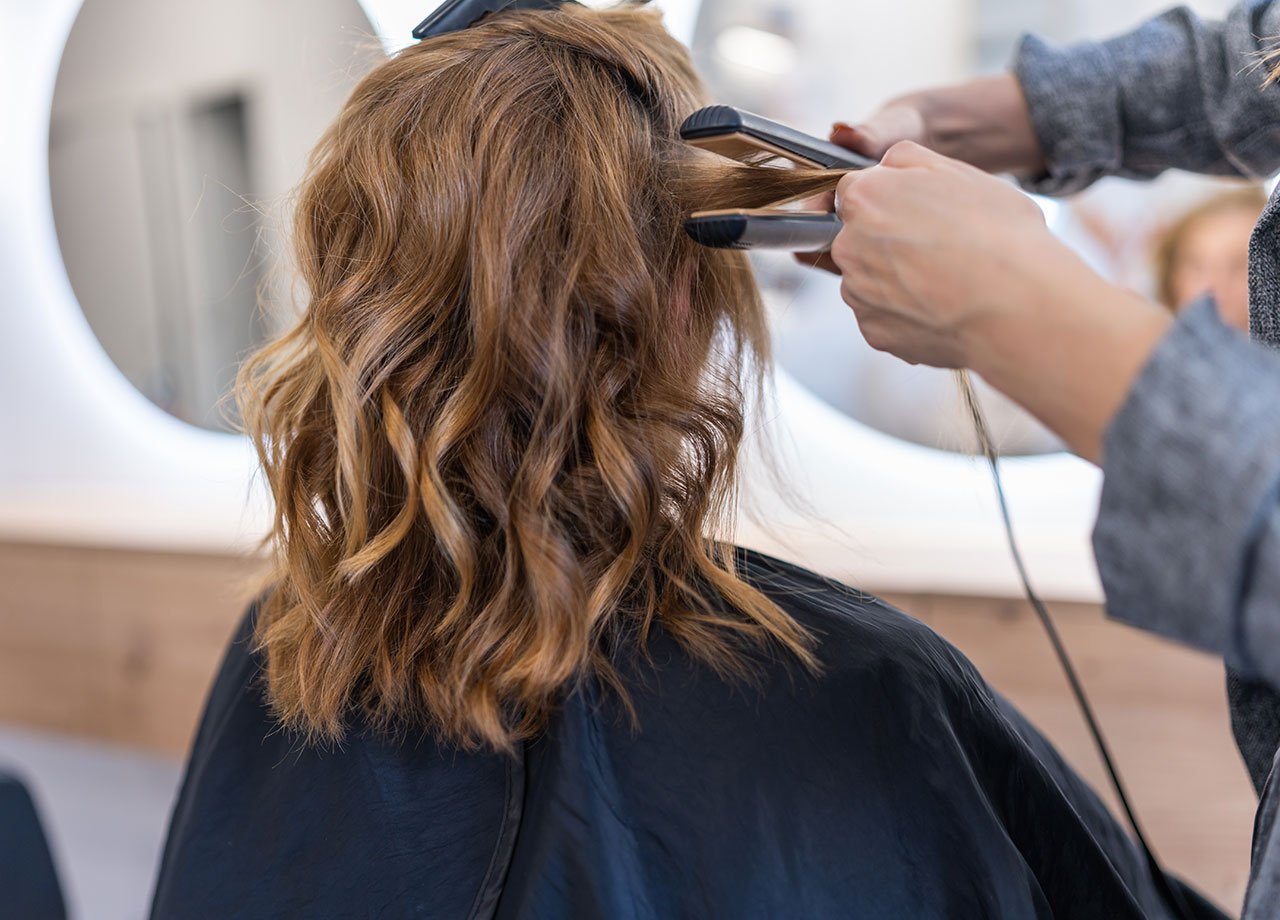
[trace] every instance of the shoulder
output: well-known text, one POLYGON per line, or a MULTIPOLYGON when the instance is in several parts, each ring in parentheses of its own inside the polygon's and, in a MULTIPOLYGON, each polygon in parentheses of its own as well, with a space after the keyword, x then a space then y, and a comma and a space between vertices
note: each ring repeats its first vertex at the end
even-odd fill
MULTIPOLYGON (((856 904, 876 916, 942 916, 952 891, 972 889, 976 880, 1009 869, 1018 861, 981 785, 982 764, 970 758, 985 733, 998 731, 999 718, 986 689, 958 653, 927 627, 873 597, 778 560, 745 551, 739 555, 739 573, 774 600, 814 636, 820 667, 814 672, 782 653, 753 655, 744 674, 727 676, 690 654, 666 633, 656 630, 646 652, 627 664, 627 706, 591 683, 567 699, 552 721, 546 744, 535 747, 530 758, 530 825, 520 833, 545 859, 573 868, 575 854, 609 852, 613 863, 642 866, 652 916, 672 916, 692 896, 724 907, 722 916, 823 916, 847 913, 856 904), (965 853, 955 853, 954 841, 965 840, 965 853), (804 879, 793 873, 799 858, 804 879)), ((993 916, 994 900, 979 892, 973 915, 993 916)), ((603 868, 574 884, 605 887, 603 868)))
MULTIPOLYGON (((811 670, 788 652, 775 648, 749 650, 742 669, 717 669, 688 652, 671 636, 658 630, 645 650, 626 664, 627 716, 618 718, 618 736, 636 732, 640 746, 676 744, 690 751, 714 745, 718 756, 734 749, 749 757, 763 745, 804 755, 818 739, 831 746, 902 748, 904 757, 923 742, 919 729, 928 724, 953 737, 952 722, 964 721, 966 733, 999 730, 1004 706, 966 658, 928 626, 867 593, 792 564, 748 549, 737 551, 738 574, 765 594, 813 637, 817 667, 811 670)), ((606 693, 600 713, 613 709, 606 693)))
POLYGON ((794 564, 749 549, 738 550, 739 572, 814 636, 821 671, 817 681, 834 692, 843 692, 869 682, 879 684, 891 679, 907 694, 943 691, 991 694, 969 661, 957 649, 923 623, 873 595, 794 564))
POLYGON ((346 917, 426 915, 430 904, 433 915, 464 916, 481 885, 508 812, 513 762, 501 755, 444 748, 428 737, 404 740, 353 729, 341 744, 327 749, 305 744, 277 724, 265 697, 261 657, 254 645, 256 605, 243 618, 227 650, 207 702, 172 818, 154 895, 153 918, 303 915, 346 917), (434 852, 451 854, 446 866, 421 857, 434 852), (366 867, 358 886, 350 884, 352 867, 366 867))

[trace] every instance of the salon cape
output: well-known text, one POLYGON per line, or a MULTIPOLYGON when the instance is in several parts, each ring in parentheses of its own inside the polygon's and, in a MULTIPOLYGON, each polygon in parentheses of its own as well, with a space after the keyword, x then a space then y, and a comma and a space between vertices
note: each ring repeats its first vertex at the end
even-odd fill
MULTIPOLYGON (((725 681, 691 658, 659 627, 649 641, 649 655, 617 654, 636 718, 630 719, 614 694, 589 681, 564 699, 543 735, 508 755, 445 749, 425 737, 398 744, 358 729, 336 750, 307 749, 276 727, 264 703, 248 617, 230 648, 208 701, 172 819, 153 908, 155 920, 214 918, 735 918, 1164 918, 1145 863, 1118 823, 1048 743, 986 683, 963 656, 926 626, 868 596, 760 554, 740 551, 741 571, 816 637, 823 673, 816 677, 783 655, 756 655, 752 681, 725 681)), ((1186 890, 1204 917, 1222 916, 1186 890)))

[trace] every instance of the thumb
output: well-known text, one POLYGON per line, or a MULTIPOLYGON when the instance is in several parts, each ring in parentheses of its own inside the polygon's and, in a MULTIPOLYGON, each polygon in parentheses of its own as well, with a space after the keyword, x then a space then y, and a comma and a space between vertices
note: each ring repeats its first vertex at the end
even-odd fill
POLYGON ((851 125, 838 121, 833 127, 829 139, 834 143, 852 151, 878 160, 889 145, 883 141, 876 130, 867 124, 851 125))
POLYGON ((881 171, 882 167, 877 166, 864 170, 852 170, 845 173, 840 179, 834 192, 833 209, 842 221, 848 221, 849 216, 846 212, 845 203, 848 199, 849 194, 856 184, 881 171))
POLYGON ((880 159, 896 143, 906 139, 925 144, 927 134, 925 119, 919 105, 909 99, 901 99, 890 103, 856 125, 838 122, 834 126, 831 135, 832 142, 874 159, 880 159))

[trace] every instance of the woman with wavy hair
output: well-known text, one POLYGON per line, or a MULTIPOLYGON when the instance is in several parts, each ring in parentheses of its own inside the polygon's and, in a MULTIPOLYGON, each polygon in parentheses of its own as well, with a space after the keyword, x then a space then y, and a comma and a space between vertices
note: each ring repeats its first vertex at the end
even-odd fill
POLYGON ((744 410, 768 359, 762 302, 743 254, 696 248, 680 225, 691 208, 763 205, 831 189, 839 174, 732 164, 680 143, 678 124, 706 99, 684 49, 664 32, 657 14, 632 4, 600 11, 569 4, 553 11, 509 11, 398 52, 361 81, 315 152, 297 202, 293 241, 309 301, 299 324, 245 365, 240 406, 275 498, 274 575, 227 653, 198 732, 160 870, 153 917, 1161 917, 1151 873, 1100 802, 1031 727, 986 686, 964 657, 919 623, 871 598, 788 564, 715 540, 727 531, 744 410))

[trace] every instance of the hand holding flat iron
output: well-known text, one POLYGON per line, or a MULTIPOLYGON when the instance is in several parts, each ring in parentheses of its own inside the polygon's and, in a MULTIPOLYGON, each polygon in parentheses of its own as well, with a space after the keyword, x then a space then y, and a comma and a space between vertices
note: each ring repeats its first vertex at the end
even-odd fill
POLYGON ((888 149, 880 166, 846 175, 835 193, 835 209, 845 225, 831 248, 830 258, 842 275, 841 296, 852 307, 867 343, 912 362, 947 367, 970 367, 983 341, 1010 314, 1045 300, 1044 274, 1049 270, 1077 285, 1076 274, 1092 273, 1048 232, 1040 207, 1014 187, 974 167, 943 156, 906 140, 888 149))
POLYGON ((842 274, 841 295, 853 310, 867 343, 914 363, 970 368, 1039 417, 1082 456, 1098 458, 1102 434, 1151 351, 1172 322, 1167 311, 1102 279, 1050 233, 1038 206, 1015 187, 983 170, 1043 172, 1044 164, 1017 84, 1003 84, 1002 104, 972 101, 961 86, 889 106, 851 134, 837 129, 832 138, 870 156, 883 155, 879 166, 845 175, 829 205, 839 213, 844 225, 829 254, 799 258, 842 274), (962 156, 968 163, 926 148, 916 140, 888 137, 905 131, 962 156))

